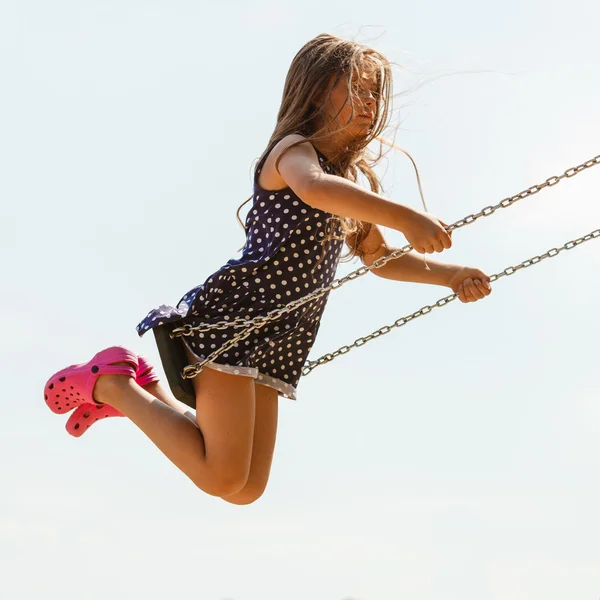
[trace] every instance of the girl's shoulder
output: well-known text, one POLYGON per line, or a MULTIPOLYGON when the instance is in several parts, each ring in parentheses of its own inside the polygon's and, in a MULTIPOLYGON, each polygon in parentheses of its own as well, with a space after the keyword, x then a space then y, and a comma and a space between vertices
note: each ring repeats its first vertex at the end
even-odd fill
POLYGON ((304 135, 297 133, 289 134, 272 144, 269 154, 269 158, 273 157, 275 160, 287 149, 292 146, 301 145, 304 143, 304 148, 310 151, 310 148, 316 155, 318 152, 311 142, 304 135))
POLYGON ((292 146, 304 146, 303 149, 309 153, 314 161, 318 163, 321 159, 319 152, 302 134, 289 134, 274 143, 268 148, 263 157, 262 162, 258 167, 256 180, 259 186, 264 190, 278 190, 287 189, 288 185, 276 167, 278 159, 286 150, 292 146))

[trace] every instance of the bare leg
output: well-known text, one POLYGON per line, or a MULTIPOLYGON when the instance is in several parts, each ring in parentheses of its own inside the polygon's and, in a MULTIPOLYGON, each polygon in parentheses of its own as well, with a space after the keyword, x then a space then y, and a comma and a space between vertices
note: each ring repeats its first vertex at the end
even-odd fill
POLYGON ((252 450, 255 414, 255 399, 254 380, 246 377, 225 374, 211 369, 206 369, 194 379, 197 397, 197 408, 202 407, 202 421, 193 422, 182 408, 159 400, 128 377, 119 375, 104 375, 99 377, 94 390, 94 399, 113 406, 138 426, 165 455, 172 462, 200 488, 209 494, 220 497, 236 493, 244 487, 249 474, 252 450))
MULTIPOLYGON (((251 463, 247 483, 239 492, 222 498, 229 503, 239 505, 246 505, 252 503, 262 496, 266 488, 270 474, 276 437, 278 416, 278 392, 272 388, 255 383, 256 412, 251 463)), ((184 415, 196 425, 196 417, 193 411, 185 404, 179 401, 164 387, 157 382, 152 382, 143 388, 155 397, 184 415)))
POLYGON ((168 389, 160 384, 160 382, 156 381, 143 386, 143 389, 162 402, 185 416, 196 425, 196 416, 194 411, 187 405, 175 398, 168 389))
POLYGON ((269 480, 276 438, 278 415, 278 392, 272 388, 255 383, 256 411, 252 455, 250 471, 246 485, 237 493, 222 498, 229 503, 240 505, 247 505, 257 500, 263 493, 269 480))

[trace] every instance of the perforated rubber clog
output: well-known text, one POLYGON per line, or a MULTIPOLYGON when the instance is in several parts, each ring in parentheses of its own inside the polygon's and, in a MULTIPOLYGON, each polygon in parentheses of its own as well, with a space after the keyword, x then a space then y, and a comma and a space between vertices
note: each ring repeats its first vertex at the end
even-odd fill
MULTIPOLYGON (((69 418, 65 426, 68 433, 75 437, 80 437, 97 421, 109 417, 120 417, 124 416, 121 412, 111 406, 106 404, 86 403, 77 407, 69 418)), ((160 379, 156 373, 152 365, 146 357, 138 356, 138 368, 136 372, 136 383, 142 387, 160 379)))
POLYGON ((86 404, 98 405, 93 398, 93 392, 98 376, 106 374, 117 374, 135 377, 138 366, 138 356, 126 348, 115 346, 100 351, 87 363, 72 365, 54 374, 47 382, 44 389, 45 402, 52 411, 58 414, 65 414, 81 405, 86 404), (128 363, 127 365, 117 365, 118 361, 128 363))

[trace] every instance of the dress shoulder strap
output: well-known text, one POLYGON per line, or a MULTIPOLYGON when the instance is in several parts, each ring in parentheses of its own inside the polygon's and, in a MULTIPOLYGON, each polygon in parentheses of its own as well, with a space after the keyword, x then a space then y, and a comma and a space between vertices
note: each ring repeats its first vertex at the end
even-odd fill
POLYGON ((264 153, 262 157, 259 161, 256 167, 254 174, 254 183, 256 184, 258 180, 258 177, 270 153, 280 140, 276 140, 270 145, 264 153))

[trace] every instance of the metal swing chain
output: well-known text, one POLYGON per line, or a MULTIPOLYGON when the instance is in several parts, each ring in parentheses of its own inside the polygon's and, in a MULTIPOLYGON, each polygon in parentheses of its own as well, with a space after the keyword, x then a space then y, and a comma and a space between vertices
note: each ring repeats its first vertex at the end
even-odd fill
MULTIPOLYGON (((334 352, 325 354, 315 361, 307 361, 302 371, 302 375, 306 376, 316 367, 329 362, 339 356, 347 353, 354 348, 362 346, 372 340, 388 333, 394 329, 403 326, 417 318, 430 313, 433 309, 444 306, 457 299, 457 294, 452 294, 438 300, 434 305, 426 305, 413 313, 396 320, 393 324, 385 326, 364 337, 357 338, 352 344, 343 346, 334 352)), ((580 238, 568 242, 559 248, 552 248, 542 255, 533 257, 515 266, 508 267, 501 272, 490 276, 491 281, 493 282, 503 277, 512 275, 521 269, 530 267, 548 258, 553 258, 563 251, 572 249, 585 242, 600 237, 600 229, 597 229, 580 238)))
MULTIPOLYGON (((340 287, 346 283, 363 275, 373 269, 378 268, 390 261, 412 250, 411 246, 407 245, 375 261, 370 266, 363 266, 346 276, 334 281, 328 286, 318 289, 303 297, 291 302, 285 306, 274 310, 263 316, 258 316, 251 319, 246 319, 239 317, 233 320, 223 321, 208 325, 194 326, 186 324, 172 331, 171 337, 188 336, 195 332, 206 332, 214 329, 223 330, 231 328, 243 328, 266 321, 276 320, 287 312, 291 312, 300 306, 317 298, 332 290, 340 287)), ((563 179, 572 177, 582 171, 596 165, 600 164, 600 154, 594 158, 566 171, 562 175, 549 177, 544 183, 533 186, 513 196, 504 199, 496 205, 486 207, 479 212, 466 216, 445 229, 450 232, 470 224, 482 217, 490 216, 500 208, 506 208, 520 200, 538 193, 544 188, 556 185, 563 179)))
MULTIPOLYGON (((327 286, 318 289, 303 297, 291 302, 285 306, 273 310, 263 316, 259 316, 247 320, 239 317, 230 321, 222 321, 208 325, 192 326, 186 323, 181 328, 176 328, 169 334, 171 338, 191 335, 195 332, 207 332, 214 329, 219 330, 232 328, 246 328, 212 353, 205 359, 193 365, 186 366, 181 373, 184 378, 192 378, 202 371, 204 366, 241 341, 270 322, 277 320, 284 314, 289 313, 303 305, 314 300, 352 280, 359 278, 375 268, 379 268, 388 262, 408 253, 413 249, 411 245, 407 245, 385 256, 378 259, 368 266, 363 266, 342 278, 335 280, 327 286)), ((551 176, 542 183, 534 185, 523 191, 510 197, 505 198, 497 204, 485 207, 477 213, 469 215, 447 227, 447 233, 473 223, 480 218, 490 216, 501 208, 506 208, 514 204, 518 201, 536 194, 546 187, 553 187, 566 178, 570 178, 589 168, 600 164, 600 155, 597 156, 575 167, 569 168, 561 176, 551 176)))

